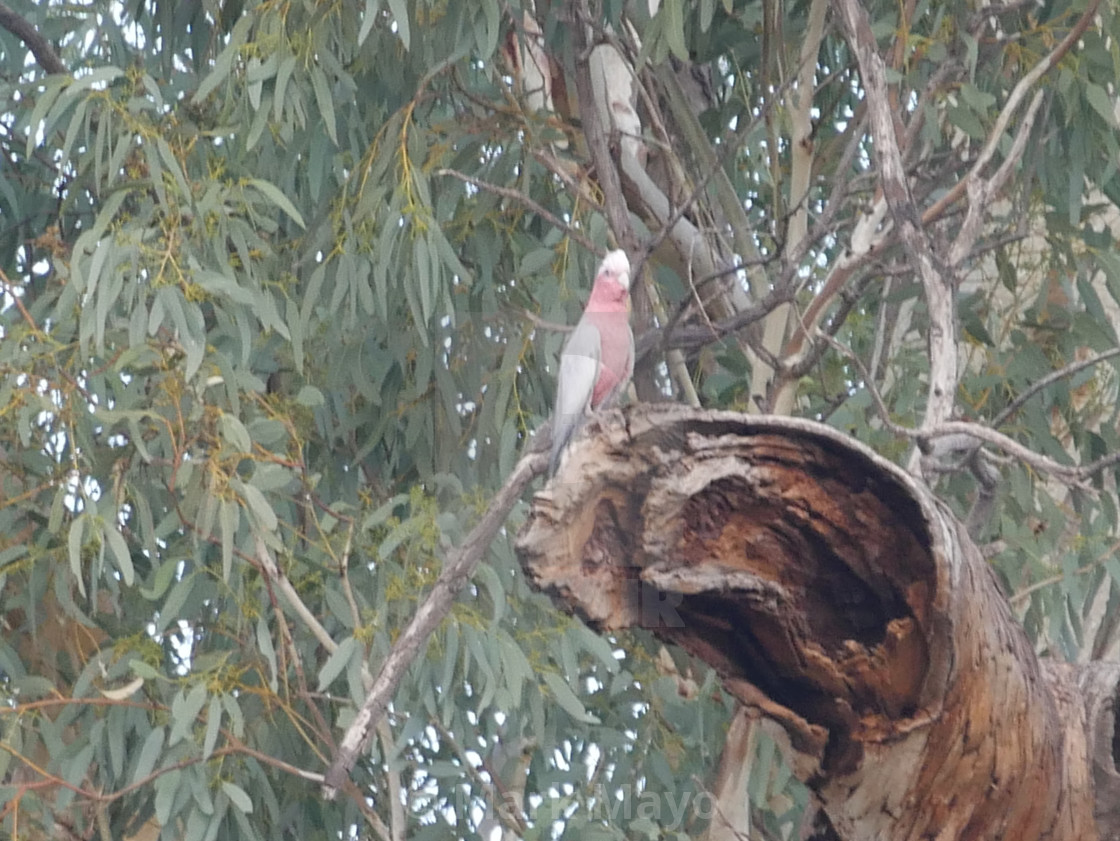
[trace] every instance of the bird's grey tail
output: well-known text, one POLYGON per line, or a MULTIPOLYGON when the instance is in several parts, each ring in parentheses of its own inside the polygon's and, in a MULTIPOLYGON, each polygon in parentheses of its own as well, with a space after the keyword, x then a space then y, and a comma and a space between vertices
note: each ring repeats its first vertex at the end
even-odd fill
POLYGON ((549 478, 554 476, 559 466, 563 454, 579 425, 579 419, 575 417, 557 416, 554 421, 552 432, 552 445, 550 457, 548 474, 549 478))

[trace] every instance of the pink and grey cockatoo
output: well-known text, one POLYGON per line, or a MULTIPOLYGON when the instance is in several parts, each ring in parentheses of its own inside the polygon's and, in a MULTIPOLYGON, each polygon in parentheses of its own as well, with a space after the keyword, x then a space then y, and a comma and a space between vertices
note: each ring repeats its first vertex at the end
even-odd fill
POLYGON ((564 448, 592 410, 609 407, 626 386, 632 376, 634 363, 634 342, 630 324, 630 266, 625 251, 618 250, 608 253, 599 267, 583 314, 564 346, 560 359, 552 433, 550 474, 555 474, 564 448))

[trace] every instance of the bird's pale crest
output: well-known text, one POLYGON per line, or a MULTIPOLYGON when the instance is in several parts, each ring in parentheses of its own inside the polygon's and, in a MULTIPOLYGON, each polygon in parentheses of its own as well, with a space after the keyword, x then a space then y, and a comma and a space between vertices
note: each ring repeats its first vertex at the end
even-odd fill
POLYGON ((608 253, 600 265, 598 275, 611 275, 624 289, 629 289, 630 283, 630 265, 625 251, 620 249, 608 253))

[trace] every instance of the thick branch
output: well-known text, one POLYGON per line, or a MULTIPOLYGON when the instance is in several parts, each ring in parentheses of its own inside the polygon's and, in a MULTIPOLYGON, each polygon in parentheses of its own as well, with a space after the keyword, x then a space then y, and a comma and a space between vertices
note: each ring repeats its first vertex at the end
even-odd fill
POLYGON ((0 26, 19 38, 25 43, 35 57, 41 67, 49 74, 65 74, 69 72, 51 45, 35 28, 32 24, 20 16, 4 3, 0 1, 0 26))

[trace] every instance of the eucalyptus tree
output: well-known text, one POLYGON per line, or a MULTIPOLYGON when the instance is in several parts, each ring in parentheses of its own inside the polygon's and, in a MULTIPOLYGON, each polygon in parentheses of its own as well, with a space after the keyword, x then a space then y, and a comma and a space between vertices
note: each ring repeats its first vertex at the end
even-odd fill
POLYGON ((1117 24, 1109 4, 809 3, 671 0, 660 3, 467 1, 0 3, 0 282, 4 290, 0 352, 0 576, 2 580, 0 818, 13 837, 242 838, 693 835, 789 837, 810 797, 708 666, 640 631, 598 635, 529 587, 513 552, 565 330, 580 313, 599 257, 621 246, 634 264, 635 398, 815 418, 848 433, 915 474, 970 527, 1037 648, 1070 661, 1115 652, 1116 505, 1109 453, 1115 450, 1118 260, 1115 254, 1117 24), (373 697, 351 768, 339 774, 339 750, 373 697))

